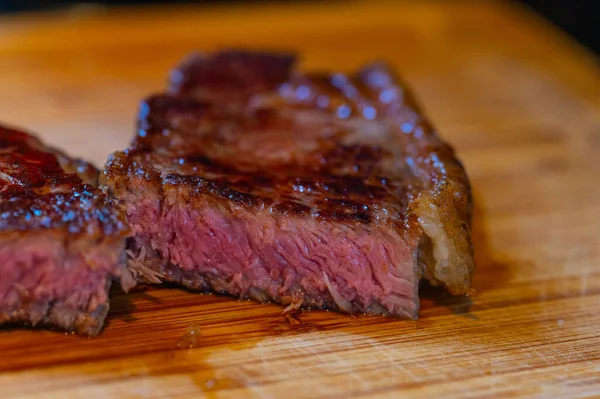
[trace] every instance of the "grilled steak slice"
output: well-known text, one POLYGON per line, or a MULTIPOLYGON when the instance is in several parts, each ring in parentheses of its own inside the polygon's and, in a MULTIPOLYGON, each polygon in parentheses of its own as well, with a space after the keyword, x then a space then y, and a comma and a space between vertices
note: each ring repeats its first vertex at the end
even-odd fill
POLYGON ((190 57, 174 74, 169 93, 151 97, 140 105, 138 133, 129 149, 112 154, 100 179, 124 206, 133 234, 129 241, 130 265, 141 282, 172 281, 197 290, 212 290, 261 301, 276 301, 294 309, 301 306, 417 318, 419 309, 418 286, 421 277, 445 286, 454 294, 469 293, 473 266, 470 232, 471 199, 466 174, 449 146, 439 139, 407 91, 384 64, 373 64, 351 75, 337 74, 303 75, 292 72, 293 59, 286 55, 234 52, 190 57))
POLYGON ((94 168, 83 161, 71 159, 58 151, 47 147, 32 135, 0 126, 0 324, 15 324, 53 327, 88 335, 96 335, 101 329, 108 310, 108 291, 112 278, 120 278, 125 290, 135 283, 125 267, 125 237, 128 232, 125 219, 99 189, 84 183, 77 174, 66 173, 63 168, 79 172, 87 181, 94 181, 98 178, 94 168))

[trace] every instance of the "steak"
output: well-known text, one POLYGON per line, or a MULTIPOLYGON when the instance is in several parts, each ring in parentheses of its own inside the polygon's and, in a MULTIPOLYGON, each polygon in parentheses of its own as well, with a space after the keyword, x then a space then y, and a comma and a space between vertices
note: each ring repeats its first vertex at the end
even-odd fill
POLYGON ((99 189, 82 181, 97 182, 97 169, 84 161, 70 158, 61 152, 46 146, 29 134, 0 126, 0 324, 46 326, 88 335, 97 335, 101 329, 109 307, 108 292, 112 278, 120 278, 125 290, 135 283, 125 266, 125 238, 128 231, 125 218, 99 189))
POLYGON ((470 234, 471 200, 468 179, 452 148, 438 137, 407 90, 384 63, 374 63, 352 74, 300 74, 293 69, 293 55, 228 51, 214 54, 189 56, 172 74, 168 93, 151 96, 140 104, 137 133, 128 149, 111 155, 100 179, 123 206, 133 234, 128 240, 130 267, 139 281, 155 283, 170 281, 198 291, 212 290, 240 297, 285 304, 287 310, 303 307, 417 318, 419 306, 418 288, 421 277, 456 294, 468 294, 474 267, 470 234))

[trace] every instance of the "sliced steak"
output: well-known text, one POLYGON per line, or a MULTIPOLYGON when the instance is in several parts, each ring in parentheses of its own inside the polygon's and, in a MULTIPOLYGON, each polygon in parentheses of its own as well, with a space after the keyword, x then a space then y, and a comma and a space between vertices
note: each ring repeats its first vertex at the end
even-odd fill
POLYGON ((74 159, 44 145, 36 138, 28 134, 0 126, 0 324, 43 326, 53 327, 88 335, 96 335, 101 329, 108 310, 108 291, 112 279, 119 279, 126 290, 135 283, 125 266, 125 238, 128 231, 125 218, 98 188, 85 184, 77 174, 65 172, 65 169, 77 172, 90 183, 97 180, 95 168, 83 161, 74 159))
POLYGON ((473 265, 470 232, 471 201, 467 176, 449 146, 438 138, 406 90, 384 64, 372 64, 354 74, 299 74, 292 71, 292 56, 244 52, 225 52, 188 58, 175 73, 168 93, 151 97, 140 105, 138 133, 129 149, 112 155, 99 179, 124 206, 133 234, 129 240, 130 265, 141 282, 173 281, 195 290, 213 290, 243 298, 279 302, 291 308, 309 307, 417 318, 419 309, 418 286, 422 277, 457 294, 469 293, 473 265))

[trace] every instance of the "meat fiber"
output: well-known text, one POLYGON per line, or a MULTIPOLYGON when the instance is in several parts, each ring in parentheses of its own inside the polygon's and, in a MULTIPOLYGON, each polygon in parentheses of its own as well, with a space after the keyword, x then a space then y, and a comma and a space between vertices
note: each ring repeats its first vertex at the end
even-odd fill
POLYGON ((209 55, 193 55, 173 72, 169 92, 147 98, 140 106, 137 135, 128 149, 112 155, 99 179, 124 207, 132 232, 128 245, 131 267, 140 282, 173 281, 194 290, 212 290, 240 297, 281 303, 291 308, 306 307, 417 318, 419 306, 418 287, 421 278, 446 286, 453 294, 469 294, 473 265, 470 232, 471 197, 467 177, 451 148, 437 136, 409 94, 385 64, 372 64, 353 74, 302 74, 294 72, 292 55, 228 51, 209 55))
POLYGON ((0 324, 44 326, 95 336, 101 329, 109 307, 108 292, 112 279, 120 279, 125 290, 135 283, 125 266, 125 238, 128 231, 124 217, 98 188, 83 183, 82 178, 90 182, 97 181, 97 170, 84 161, 73 159, 54 149, 48 148, 32 135, 0 126, 0 324), (64 169, 79 173, 67 173, 64 169))

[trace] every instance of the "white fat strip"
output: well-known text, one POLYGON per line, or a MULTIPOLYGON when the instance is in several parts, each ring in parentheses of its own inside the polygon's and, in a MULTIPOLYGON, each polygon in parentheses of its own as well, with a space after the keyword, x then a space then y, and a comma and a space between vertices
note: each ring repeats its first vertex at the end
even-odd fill
POLYGON ((342 297, 335 287, 331 283, 326 273, 323 270, 324 281, 334 301, 337 305, 341 311, 348 313, 352 313, 352 306, 350 302, 342 297))
POLYGON ((436 206, 432 204, 428 204, 431 212, 420 212, 418 219, 420 225, 431 240, 433 245, 433 255, 436 262, 435 270, 439 272, 445 272, 445 269, 448 267, 450 255, 449 251, 450 245, 450 240, 439 217, 439 211, 436 206))

